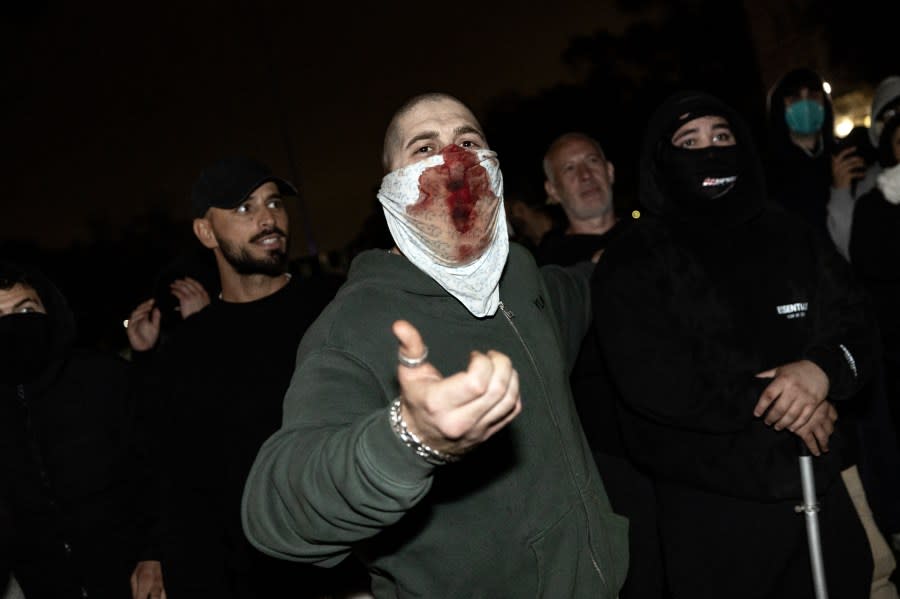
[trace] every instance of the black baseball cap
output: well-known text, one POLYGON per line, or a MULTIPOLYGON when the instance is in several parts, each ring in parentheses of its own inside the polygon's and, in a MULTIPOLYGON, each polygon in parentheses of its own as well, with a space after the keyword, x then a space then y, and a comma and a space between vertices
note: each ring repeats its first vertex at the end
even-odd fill
POLYGON ((298 195, 296 188, 289 182, 272 174, 268 167, 252 159, 244 157, 230 157, 221 160, 204 169, 193 186, 191 199, 192 213, 195 218, 203 217, 210 207, 223 208, 233 208, 246 200, 255 189, 267 182, 274 182, 283 195, 298 195))

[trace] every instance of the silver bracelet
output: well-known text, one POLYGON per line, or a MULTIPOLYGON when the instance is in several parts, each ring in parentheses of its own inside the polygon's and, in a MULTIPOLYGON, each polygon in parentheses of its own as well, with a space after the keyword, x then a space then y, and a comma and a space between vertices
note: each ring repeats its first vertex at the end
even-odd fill
POLYGON ((390 409, 390 417, 391 427, 393 431, 403 443, 414 450, 416 454, 432 465, 443 465, 454 462, 459 461, 461 456, 451 454, 439 451, 432 448, 426 444, 415 434, 409 430, 401 415, 400 407, 401 403, 400 397, 396 397, 391 404, 390 409))

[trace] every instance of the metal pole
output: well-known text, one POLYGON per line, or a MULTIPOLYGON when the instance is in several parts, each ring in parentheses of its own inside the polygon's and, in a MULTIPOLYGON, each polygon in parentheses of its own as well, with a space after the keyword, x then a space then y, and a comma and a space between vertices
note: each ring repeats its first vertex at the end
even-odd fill
POLYGON ((803 512, 805 517, 812 575, 816 599, 824 599, 828 598, 818 518, 819 506, 816 494, 816 488, 813 467, 813 458, 804 445, 799 460, 803 498, 803 504, 795 508, 798 513, 803 512))

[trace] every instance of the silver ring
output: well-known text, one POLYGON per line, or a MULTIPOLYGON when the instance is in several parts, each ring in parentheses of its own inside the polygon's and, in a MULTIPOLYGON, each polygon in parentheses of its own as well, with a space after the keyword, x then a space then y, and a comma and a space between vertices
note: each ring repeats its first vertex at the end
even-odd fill
POLYGON ((398 350, 398 360, 400 364, 409 368, 415 368, 425 363, 428 357, 429 352, 427 346, 425 346, 425 349, 422 355, 418 358, 409 358, 405 356, 398 350))

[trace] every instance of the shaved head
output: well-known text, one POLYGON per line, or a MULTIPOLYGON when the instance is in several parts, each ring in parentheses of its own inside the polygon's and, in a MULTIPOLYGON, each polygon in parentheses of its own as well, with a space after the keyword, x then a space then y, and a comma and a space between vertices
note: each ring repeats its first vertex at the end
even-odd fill
POLYGON ((468 110, 464 103, 449 94, 436 92, 417 95, 406 101, 392 116, 385 133, 382 159, 385 172, 391 171, 392 158, 402 144, 400 123, 403 118, 423 103, 432 103, 453 102, 468 110))

